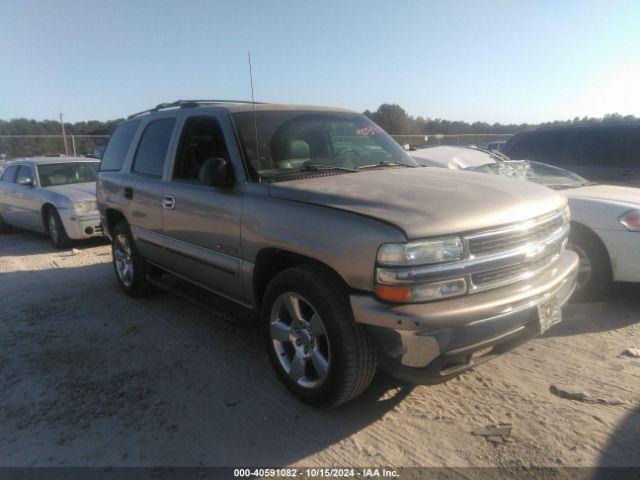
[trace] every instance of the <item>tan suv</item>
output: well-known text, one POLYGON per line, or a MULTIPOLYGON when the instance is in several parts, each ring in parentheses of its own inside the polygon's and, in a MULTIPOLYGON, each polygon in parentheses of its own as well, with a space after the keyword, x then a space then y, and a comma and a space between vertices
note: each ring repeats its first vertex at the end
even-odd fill
POLYGON ((396 142, 363 115, 340 109, 219 101, 177 101, 132 116, 115 130, 102 159, 97 190, 102 223, 113 244, 113 262, 118 282, 125 292, 136 297, 149 292, 151 276, 165 270, 212 292, 259 311, 267 352, 280 379, 297 396, 308 403, 338 405, 358 395, 368 386, 378 366, 405 382, 429 383, 445 380, 525 341, 560 320, 560 307, 574 290, 577 255, 565 249, 570 219, 565 198, 544 187, 518 180, 418 166, 396 142))

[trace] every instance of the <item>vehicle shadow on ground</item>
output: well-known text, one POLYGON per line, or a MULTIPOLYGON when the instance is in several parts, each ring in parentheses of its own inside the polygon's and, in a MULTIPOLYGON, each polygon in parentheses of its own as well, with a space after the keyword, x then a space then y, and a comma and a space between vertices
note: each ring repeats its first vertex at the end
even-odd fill
POLYGON ((640 458, 637 453, 637 447, 640 443, 640 404, 637 404, 634 409, 630 409, 627 415, 620 423, 611 437, 609 442, 602 452, 598 464, 599 467, 605 467, 597 471, 593 476, 594 480, 637 478, 638 472, 638 467, 640 467, 640 458), (621 467, 636 467, 633 471, 626 469, 617 469, 621 467), (608 469, 606 467, 618 467, 614 470, 608 469))
POLYGON ((58 249, 51 244, 48 236, 24 230, 14 228, 11 233, 0 235, 0 251, 3 256, 7 255, 16 256, 29 256, 37 254, 63 252, 73 249, 83 250, 109 244, 108 239, 101 237, 94 237, 83 240, 72 240, 67 248, 62 249, 58 249))
POLYGON ((563 308, 563 321, 549 330, 545 337, 560 337, 608 331, 626 327, 640 322, 640 285, 634 284, 621 284, 615 284, 604 294, 594 301, 582 302, 571 302, 563 308))
POLYGON ((268 361, 256 325, 213 317, 199 308, 163 292, 138 301, 125 296, 116 286, 110 263, 77 267, 0 273, 0 288, 7 300, 0 311, 0 377, 5 399, 0 414, 0 465, 89 465, 130 466, 147 465, 188 466, 287 465, 321 453, 330 445, 347 441, 343 458, 332 457, 326 461, 346 465, 375 463, 376 453, 348 437, 380 420, 412 391, 379 374, 364 395, 333 410, 314 409, 293 398, 277 380, 268 361))

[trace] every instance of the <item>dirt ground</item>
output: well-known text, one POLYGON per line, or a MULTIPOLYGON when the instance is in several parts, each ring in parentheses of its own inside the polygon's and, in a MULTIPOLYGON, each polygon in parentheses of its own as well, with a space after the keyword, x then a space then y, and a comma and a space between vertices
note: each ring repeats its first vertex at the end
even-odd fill
POLYGON ((211 314, 177 297, 161 292, 143 300, 132 300, 119 291, 112 271, 109 248, 100 242, 76 246, 80 252, 55 251, 44 237, 20 232, 0 237, 0 465, 5 466, 258 466, 553 466, 640 465, 640 358, 621 355, 626 348, 640 348, 640 287, 618 286, 602 301, 567 305, 564 321, 539 338, 448 383, 436 386, 398 387, 380 376, 363 396, 335 410, 315 410, 293 399, 275 379, 249 314, 218 300, 220 315, 211 314), (497 422, 511 424, 511 435, 499 444, 471 432, 497 422), (575 400, 552 393, 553 386, 576 396, 575 400))

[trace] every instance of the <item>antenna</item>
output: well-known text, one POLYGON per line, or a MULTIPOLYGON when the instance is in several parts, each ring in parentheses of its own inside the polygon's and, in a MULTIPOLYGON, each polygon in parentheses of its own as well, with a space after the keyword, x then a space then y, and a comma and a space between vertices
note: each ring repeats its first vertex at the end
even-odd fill
POLYGON ((258 168, 258 181, 261 181, 261 177, 260 173, 261 167, 261 161, 260 156, 258 135, 257 124, 257 120, 255 110, 255 101, 254 92, 252 70, 251 53, 252 52, 248 51, 248 59, 250 80, 251 92, 252 105, 252 109, 254 124, 254 128, 256 145, 256 149, 258 168))

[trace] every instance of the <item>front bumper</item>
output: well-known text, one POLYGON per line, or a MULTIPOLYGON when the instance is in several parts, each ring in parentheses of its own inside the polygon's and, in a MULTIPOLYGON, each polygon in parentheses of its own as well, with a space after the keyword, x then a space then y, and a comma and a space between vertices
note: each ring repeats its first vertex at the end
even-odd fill
POLYGON ((380 349, 380 366, 395 377, 411 383, 435 383, 452 377, 524 342, 539 333, 537 306, 554 297, 561 304, 566 303, 574 289, 578 263, 578 256, 570 251, 564 251, 558 260, 546 270, 527 281, 480 293, 430 303, 403 305, 388 304, 366 294, 351 294, 351 305, 356 322, 364 325, 374 337, 380 349), (481 357, 477 352, 485 352, 481 357))
POLYGON ((100 219, 100 215, 96 212, 85 215, 78 215, 72 210, 61 210, 60 215, 68 237, 77 240, 103 236, 100 219))

